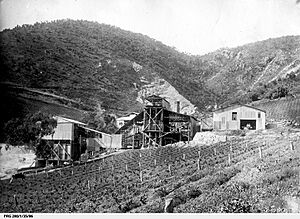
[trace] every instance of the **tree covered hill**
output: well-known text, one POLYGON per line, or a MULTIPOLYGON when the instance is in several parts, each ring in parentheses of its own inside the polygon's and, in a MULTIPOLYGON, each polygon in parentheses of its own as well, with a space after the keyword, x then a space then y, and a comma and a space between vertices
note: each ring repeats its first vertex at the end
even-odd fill
POLYGON ((255 101, 259 99, 274 99, 289 95, 295 96, 300 94, 300 36, 286 36, 257 42, 229 49, 221 49, 203 56, 193 56, 193 62, 202 80, 206 81, 206 86, 212 89, 221 96, 221 104, 225 102, 230 103, 239 101, 246 102, 255 101))
MULTIPOLYGON (((216 103, 220 105, 229 104, 239 101, 246 102, 267 98, 272 99, 289 95, 299 95, 300 44, 300 36, 282 37, 249 44, 231 49, 223 49, 201 56, 193 56, 181 53, 174 49, 144 35, 130 32, 113 26, 86 21, 59 20, 57 21, 18 26, 11 30, 5 30, 0 33, 0 55, 1 81, 7 83, 13 83, 23 87, 49 93, 48 97, 52 95, 60 96, 60 99, 70 99, 76 102, 80 109, 96 110, 99 105, 104 109, 120 115, 129 111, 139 111, 142 107, 142 101, 137 101, 147 95, 146 85, 160 86, 161 81, 169 84, 183 96, 201 111, 211 110, 216 103)), ((20 95, 13 90, 14 95, 20 95)))
POLYGON ((1 33, 1 70, 2 68, 1 80, 17 83, 27 87, 39 88, 93 105, 99 102, 106 109, 112 109, 122 111, 132 110, 137 104, 136 100, 138 88, 142 85, 139 74, 154 74, 168 81, 181 93, 197 106, 202 107, 207 98, 203 99, 203 95, 209 97, 211 93, 205 92, 200 80, 195 81, 193 77, 189 77, 192 73, 193 69, 188 66, 189 57, 157 41, 143 35, 137 34, 107 25, 84 21, 61 20, 53 22, 19 26, 11 30, 6 30, 1 33), (133 63, 144 66, 143 72, 138 73, 133 67, 133 63))

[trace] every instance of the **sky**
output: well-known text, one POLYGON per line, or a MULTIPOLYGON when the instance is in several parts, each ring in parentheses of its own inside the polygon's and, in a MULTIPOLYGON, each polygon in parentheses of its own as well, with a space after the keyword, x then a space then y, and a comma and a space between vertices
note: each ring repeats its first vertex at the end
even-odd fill
POLYGON ((95 21, 120 27, 120 28, 147 35, 168 45, 176 48, 178 51, 196 55, 201 55, 221 48, 230 47, 234 47, 248 43, 266 39, 289 35, 300 35, 300 0, 0 0, 0 30, 14 27, 18 25, 69 18, 95 21))

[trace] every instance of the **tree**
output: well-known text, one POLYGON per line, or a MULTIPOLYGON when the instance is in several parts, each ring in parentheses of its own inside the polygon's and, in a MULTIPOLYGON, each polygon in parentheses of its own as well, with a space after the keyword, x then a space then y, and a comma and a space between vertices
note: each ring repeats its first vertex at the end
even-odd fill
POLYGON ((110 133, 115 133, 118 129, 116 125, 116 118, 112 115, 108 114, 104 109, 102 109, 100 103, 97 108, 96 112, 92 112, 87 114, 83 120, 83 122, 87 123, 89 127, 97 130, 103 132, 110 133))
POLYGON ((37 156, 44 158, 48 158, 51 154, 51 148, 43 142, 41 140, 43 136, 48 135, 54 134, 54 129, 57 125, 57 121, 49 114, 40 112, 36 112, 38 113, 29 114, 22 118, 15 118, 9 121, 5 125, 5 142, 14 146, 19 145, 26 145, 31 146, 34 150, 37 156))

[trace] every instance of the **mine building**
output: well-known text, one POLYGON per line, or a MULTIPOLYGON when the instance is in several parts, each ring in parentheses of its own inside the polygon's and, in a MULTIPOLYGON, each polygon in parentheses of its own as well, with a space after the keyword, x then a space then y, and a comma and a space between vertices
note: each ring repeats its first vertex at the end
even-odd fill
MULTIPOLYGON (((57 121, 57 126, 54 130, 54 134, 45 136, 41 139, 44 143, 49 145, 52 151, 53 156, 48 159, 47 158, 47 162, 53 163, 54 165, 58 165, 64 162, 74 161, 79 160, 82 154, 88 154, 93 155, 99 153, 104 150, 111 149, 117 149, 121 148, 121 135, 112 135, 95 130, 87 127, 87 124, 71 119, 58 116, 54 117, 57 121)), ((43 166, 47 163, 45 159, 37 157, 37 166, 43 166)))
POLYGON ((121 128, 123 126, 128 122, 134 118, 134 117, 138 115, 139 114, 135 112, 131 112, 133 113, 130 113, 122 117, 117 118, 116 121, 117 128, 121 128))
MULTIPOLYGON (((122 148, 142 148, 162 146, 180 141, 191 141, 197 131, 199 131, 199 124, 196 118, 192 116, 184 114, 177 112, 171 111, 170 104, 166 99, 156 95, 152 95, 146 98, 147 102, 145 107, 142 112, 137 115, 131 120, 117 131, 117 134, 122 134, 122 148)), ((180 110, 179 104, 181 104, 177 102, 177 108, 179 112, 179 108, 180 110)))
POLYGON ((241 129, 258 130, 265 129, 266 113, 266 111, 260 109, 255 107, 242 104, 238 104, 231 106, 227 107, 218 109, 213 112, 213 125, 214 130, 236 130, 241 129))

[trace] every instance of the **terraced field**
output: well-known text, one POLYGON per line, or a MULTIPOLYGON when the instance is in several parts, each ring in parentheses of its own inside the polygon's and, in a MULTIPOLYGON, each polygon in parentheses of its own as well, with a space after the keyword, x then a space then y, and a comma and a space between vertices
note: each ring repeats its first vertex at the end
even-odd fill
POLYGON ((277 121, 282 120, 294 120, 300 123, 300 98, 296 98, 292 99, 286 99, 272 100, 267 102, 256 104, 254 106, 267 111, 267 119, 272 119, 277 121))
POLYGON ((204 146, 189 146, 182 143, 154 149, 131 150, 99 160, 46 173, 27 175, 26 180, 14 180, 10 185, 8 180, 0 181, 0 212, 139 212, 164 212, 165 200, 172 199, 172 211, 189 213, 214 212, 291 212, 284 197, 300 197, 299 182, 299 172, 300 160, 299 155, 300 133, 296 131, 284 136, 270 130, 267 134, 260 133, 251 137, 240 137, 235 140, 204 146))

